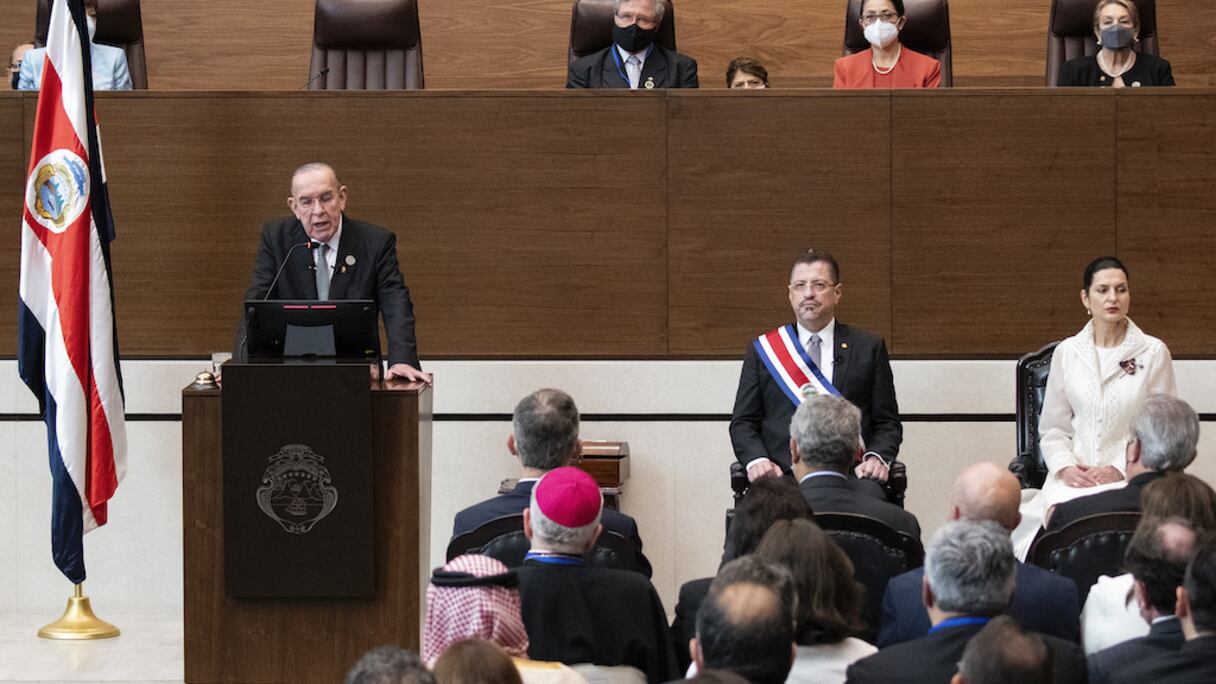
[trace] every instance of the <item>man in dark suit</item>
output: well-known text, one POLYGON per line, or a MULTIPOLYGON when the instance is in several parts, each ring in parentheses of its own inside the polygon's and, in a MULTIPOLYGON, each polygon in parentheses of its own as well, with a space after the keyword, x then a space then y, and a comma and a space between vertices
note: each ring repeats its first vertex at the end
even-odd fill
MULTIPOLYGON (((886 482, 890 463, 896 459, 902 439, 902 430, 887 350, 882 338, 835 321, 835 310, 843 294, 837 261, 827 252, 811 250, 797 257, 790 272, 789 299, 797 320, 783 331, 797 354, 810 366, 813 362, 825 381, 861 410, 861 436, 866 446, 860 461, 853 470, 857 477, 886 482)), ((737 459, 747 468, 749 480, 790 470, 789 425, 797 405, 810 393, 824 391, 811 381, 800 387, 774 375, 779 369, 768 366, 772 359, 762 353, 764 344, 758 339, 747 348, 729 429, 737 459)), ((864 487, 865 492, 882 498, 881 486, 864 487)))
POLYGON ((753 555, 741 557, 724 565, 712 582, 709 593, 697 611, 695 637, 688 645, 699 672, 718 670, 733 672, 753 684, 783 684, 787 679, 796 653, 794 639, 794 605, 797 599, 792 578, 785 568, 764 561, 753 555))
POLYGON ((862 488, 873 483, 848 477, 848 473, 860 452, 859 437, 860 410, 843 398, 821 394, 801 403, 791 420, 789 444, 793 473, 805 498, 815 514, 832 513, 860 514, 880 520, 889 526, 919 539, 920 527, 913 514, 878 497, 862 495, 862 488))
POLYGON ((1128 666, 1114 674, 1109 680, 1114 684, 1172 684, 1208 682, 1216 681, 1216 533, 1208 532, 1199 543, 1187 566, 1183 583, 1177 590, 1174 612, 1180 621, 1186 641, 1177 652, 1161 654, 1128 666))
POLYGON ((616 0, 614 5, 613 43, 609 47, 576 60, 569 67, 566 88, 625 88, 634 89, 699 88, 696 61, 655 43, 660 25, 664 17, 666 7, 662 0, 616 0))
MULTIPOLYGON (((849 666, 846 681, 857 684, 876 682, 948 682, 953 677, 968 641, 1008 605, 1014 588, 1015 577, 1013 547, 1007 530, 992 522, 959 521, 948 522, 933 537, 926 550, 925 579, 922 585, 922 599, 933 627, 925 637, 886 648, 849 666)), ((1053 681, 1058 683, 1087 681, 1083 652, 1076 644, 1043 634, 1043 640, 1051 654, 1053 681)))
MULTIPOLYGON (((540 389, 522 399, 513 410, 513 433, 507 437, 507 450, 519 459, 521 466, 521 477, 513 490, 461 510, 455 517, 453 537, 471 531, 495 518, 518 515, 528 507, 532 490, 537 480, 549 471, 569 464, 579 451, 579 413, 574 401, 567 393, 554 389, 540 389)), ((617 533, 633 544, 638 571, 648 577, 652 575, 651 565, 642 552, 642 542, 634 518, 605 507, 602 520, 605 530, 617 533)))
MULTIPOLYGON (((1016 562, 1015 567, 1015 586, 1012 601, 1005 611, 1027 629, 1075 642, 1079 640, 1079 602, 1076 584, 1072 580, 1032 565, 1016 562)), ((969 467, 956 480, 952 491, 949 520, 992 521, 1011 533, 1020 521, 1019 507, 1021 493, 1019 481, 1007 468, 992 463, 982 462, 969 467)), ((923 566, 893 578, 888 583, 882 602, 882 619, 876 642, 880 648, 924 637, 932 626, 921 598, 924 570, 923 566)))
MULTIPOLYGON (((416 346, 412 303, 398 264, 395 235, 385 229, 344 216, 348 189, 340 183, 334 170, 327 164, 313 162, 300 167, 293 173, 288 204, 295 217, 270 221, 264 226, 251 280, 245 295, 245 300, 276 299, 369 299, 375 301, 383 316, 388 345, 388 370, 385 377, 432 383, 431 375, 421 371, 416 346)), ((242 315, 237 335, 237 358, 244 357, 244 319, 242 315)))
POLYGON ((1032 632, 1023 631, 1016 620, 1008 616, 998 616, 990 621, 973 637, 969 640, 958 665, 960 669, 951 680, 951 684, 1050 684, 1052 680, 1050 652, 1040 636, 1032 632))
POLYGON ((1087 660, 1090 684, 1104 684, 1125 667, 1160 654, 1177 652, 1185 641, 1180 621, 1174 613, 1178 587, 1183 584, 1187 563, 1194 551, 1198 535, 1190 522, 1180 518, 1166 519, 1146 519, 1138 526, 1125 551, 1125 566, 1134 578, 1133 590, 1141 615, 1151 625, 1148 636, 1130 639, 1092 654, 1087 660))
POLYGON ((1192 407, 1183 400, 1164 394, 1148 396, 1133 420, 1133 438, 1126 447, 1125 476, 1127 480, 1126 487, 1084 496, 1056 505, 1050 515, 1045 531, 1055 531, 1086 516, 1111 512, 1137 512, 1141 511, 1140 496, 1143 488, 1167 472, 1181 472, 1194 460, 1199 432, 1199 419, 1192 407))

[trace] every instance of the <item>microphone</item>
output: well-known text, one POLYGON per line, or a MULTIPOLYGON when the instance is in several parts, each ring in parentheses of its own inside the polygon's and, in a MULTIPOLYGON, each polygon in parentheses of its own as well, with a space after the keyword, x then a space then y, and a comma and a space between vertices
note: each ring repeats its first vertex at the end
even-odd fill
POLYGON ((301 247, 305 247, 311 251, 318 243, 310 241, 293 245, 289 250, 274 277, 262 301, 267 301, 274 287, 290 259, 291 254, 297 249, 301 247))
POLYGON ((328 66, 324 67, 301 88, 302 90, 307 89, 316 81, 321 78, 325 76, 329 73, 330 69, 328 66))

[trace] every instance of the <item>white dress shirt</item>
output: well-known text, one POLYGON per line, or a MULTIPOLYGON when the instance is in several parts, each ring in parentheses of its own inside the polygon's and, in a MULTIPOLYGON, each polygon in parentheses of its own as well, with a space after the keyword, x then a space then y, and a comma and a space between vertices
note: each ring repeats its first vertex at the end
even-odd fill
MULTIPOLYGON (((343 219, 340 217, 338 229, 330 239, 324 243, 329 247, 328 253, 326 255, 326 268, 328 268, 331 278, 336 271, 338 252, 343 225, 342 223, 343 219)), ((318 269, 322 266, 319 262, 321 256, 321 249, 315 249, 314 264, 318 269)))
MULTIPOLYGON (((834 333, 836 325, 834 317, 824 328, 816 333, 820 338, 820 353, 821 357, 819 365, 820 370, 829 383, 833 382, 834 359, 834 333)), ((803 349, 807 349, 809 355, 809 343, 813 333, 798 322, 797 329, 799 342, 803 349)))
POLYGON ((626 51, 618 45, 614 45, 621 59, 621 63, 626 72, 631 89, 636 89, 640 86, 641 78, 641 74, 644 69, 645 62, 650 52, 649 48, 640 51, 636 53, 630 53, 626 51), (629 72, 627 61, 631 56, 637 58, 639 63, 637 69, 636 81, 629 72))

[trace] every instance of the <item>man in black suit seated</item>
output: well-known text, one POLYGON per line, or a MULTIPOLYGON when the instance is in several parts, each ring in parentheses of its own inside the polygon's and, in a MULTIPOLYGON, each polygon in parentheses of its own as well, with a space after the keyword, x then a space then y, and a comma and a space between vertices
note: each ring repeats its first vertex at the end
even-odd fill
MULTIPOLYGON (((288 204, 295 217, 268 221, 264 226, 251 280, 245 295, 246 300, 277 299, 325 300, 366 299, 375 301, 383 317, 388 344, 388 369, 385 377, 432 383, 431 375, 420 370, 416 343, 412 303, 398 264, 396 235, 382 228, 344 216, 348 190, 328 164, 313 162, 301 166, 293 173, 288 204)), ((236 358, 244 358, 245 321, 242 315, 237 334, 236 358)))
POLYGON ((655 43, 659 26, 663 20, 666 8, 662 0, 615 0, 614 7, 613 43, 609 47, 576 60, 569 67, 566 88, 626 88, 633 89, 698 88, 697 64, 695 60, 655 43))
MULTIPOLYGON (((569 464, 579 452, 579 413, 573 399, 563 391, 555 389, 540 389, 522 399, 514 409, 512 434, 507 437, 507 450, 520 460, 521 476, 514 490, 466 508, 456 514, 453 537, 473 530, 485 523, 500 517, 518 515, 528 507, 533 486, 547 472, 569 464)), ((635 519, 614 510, 605 508, 602 521, 604 529, 619 534, 632 544, 636 552, 636 569, 647 577, 652 575, 651 565, 642 552, 642 542, 635 519)))
MULTIPOLYGON (((886 648, 853 664, 848 670, 846 681, 861 684, 876 682, 948 682, 954 674, 967 642, 1008 605, 1014 589, 1015 573, 1013 547, 1007 530, 992 522, 960 521, 947 522, 932 538, 927 548, 922 596, 933 627, 925 637, 886 648)), ((1085 682, 1086 674, 1083 653, 1077 645, 1054 637, 1042 636, 1053 658, 1053 682, 1085 682)))
POLYGON ((864 495, 862 489, 874 483, 847 476, 860 453, 859 436, 861 411, 846 399, 822 393, 802 403, 794 413, 789 429, 790 433, 789 446, 793 472, 808 503, 815 514, 832 513, 860 514, 879 520, 898 531, 920 538, 920 527, 913 514, 880 498, 864 495))
POLYGON ((1131 639, 1094 653, 1087 660, 1090 684, 1104 684, 1123 668, 1158 654, 1177 652, 1185 641, 1180 621, 1174 613, 1177 589, 1183 584, 1187 562, 1193 554, 1198 535, 1190 522, 1180 518, 1160 519, 1147 518, 1141 521, 1125 552, 1125 566, 1134 578, 1133 592, 1142 617, 1151 625, 1148 636, 1131 639))
POLYGON ((665 682, 679 676, 664 609, 658 594, 648 579, 634 572, 584 565, 583 557, 601 532, 602 496, 593 478, 579 468, 561 467, 546 473, 532 489, 529 509, 524 510, 524 530, 532 545, 519 572, 522 617, 530 642, 528 657, 537 660, 559 661, 568 664, 590 663, 603 666, 630 666, 642 672, 650 682, 665 682))
POLYGON ((745 556, 726 564, 712 582, 709 593, 696 614, 696 637, 688 643, 699 672, 708 669, 724 670, 740 675, 752 684, 783 684, 789 674, 796 652, 794 642, 794 606, 796 598, 792 579, 786 570, 752 556, 745 556))
MULTIPOLYGON (((747 347, 729 429, 737 460, 746 467, 749 480, 790 471, 789 424, 797 406, 814 394, 838 394, 857 406, 861 413, 861 437, 866 447, 852 473, 878 482, 886 482, 890 465, 896 459, 902 439, 902 429, 888 354, 882 338, 837 321, 834 313, 843 293, 838 262, 826 251, 810 250, 798 256, 791 269, 788 296, 797 321, 761 335, 747 347)), ((880 486, 871 481, 858 489, 878 498, 886 496, 880 486)))
POLYGON ((1161 654, 1129 666, 1114 674, 1110 680, 1113 684, 1164 684, 1210 682, 1216 681, 1216 533, 1208 532, 1200 541, 1194 554, 1188 563, 1183 582, 1177 591, 1174 611, 1180 621, 1186 641, 1177 652, 1161 654))
POLYGON ((1041 637, 1035 633, 1023 631, 1015 620, 1007 615, 994 618, 969 640, 959 663, 959 670, 951 680, 951 684, 1050 684, 1052 679, 1050 654, 1041 637))
POLYGON ((1145 486, 1169 472, 1181 472, 1194 461, 1199 433, 1199 420, 1197 414, 1189 404, 1175 397, 1163 394, 1148 396, 1133 420, 1131 439, 1126 448, 1125 487, 1080 497, 1057 505, 1050 514, 1045 531, 1055 531, 1086 516, 1111 512, 1140 512, 1140 494, 1145 486))
MULTIPOLYGON (((1006 612, 1029 630, 1077 642, 1079 638, 1079 602, 1076 584, 1072 580, 1033 565, 1016 562, 1015 587, 1012 601, 1006 612)), ((1021 494, 1019 480, 1006 468, 987 461, 966 468, 956 480, 951 495, 949 520, 992 521, 1011 533, 1021 520, 1019 509, 1021 494)), ((921 597, 924 570, 923 566, 893 578, 887 586, 882 605, 882 621, 875 644, 880 648, 925 636, 932 627, 921 597)))

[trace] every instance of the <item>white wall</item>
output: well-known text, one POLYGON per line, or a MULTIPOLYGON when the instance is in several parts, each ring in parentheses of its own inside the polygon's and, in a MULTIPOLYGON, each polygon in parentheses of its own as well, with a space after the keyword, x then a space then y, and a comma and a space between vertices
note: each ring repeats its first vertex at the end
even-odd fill
MULTIPOLYGON (((720 556, 724 512, 731 500, 726 468, 733 458, 724 421, 583 422, 584 437, 627 440, 631 445, 631 478, 624 490, 621 509, 637 518, 665 605, 671 611, 680 582, 714 573, 720 556)), ((739 362, 651 361, 472 362, 428 363, 436 375, 435 414, 509 414, 518 399, 538 387, 555 386, 572 393, 584 414, 669 414, 723 416, 731 411, 739 362)), ((110 524, 86 536, 87 592, 104 614, 180 614, 182 603, 181 423, 170 420, 129 422, 129 471, 110 507, 110 524)), ((0 421, 0 549, 0 611, 56 617, 71 589, 49 559, 50 486, 44 429, 39 421, 0 421)), ((516 476, 517 464, 505 450, 509 421, 440 421, 434 425, 431 565, 441 563, 455 511, 493 494, 502 479, 516 476)), ((982 459, 1008 463, 1016 447, 1012 421, 988 422, 907 422, 901 457, 909 466, 908 508, 919 517, 926 537, 941 524, 949 485, 963 466, 982 459)), ((905 414, 1012 414, 1013 361, 898 361, 894 363, 900 408, 905 414)), ((208 365, 205 361, 146 361, 124 363, 129 413, 170 415, 180 413, 180 390, 208 365)), ((1181 394, 1202 413, 1216 413, 1216 361, 1179 361, 1176 365, 1181 394)), ((0 415, 30 414, 37 408, 16 374, 15 361, 0 362, 0 415)), ((1216 484, 1216 442, 1216 428, 1206 422, 1194 473, 1216 484)))

